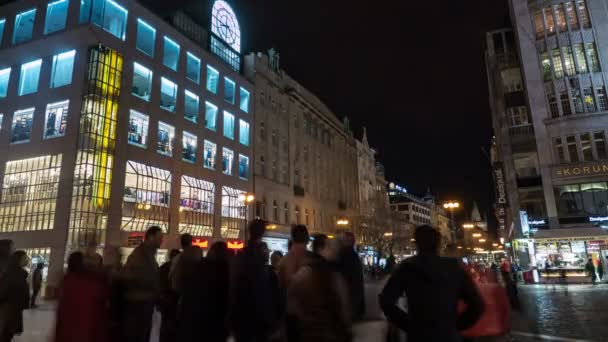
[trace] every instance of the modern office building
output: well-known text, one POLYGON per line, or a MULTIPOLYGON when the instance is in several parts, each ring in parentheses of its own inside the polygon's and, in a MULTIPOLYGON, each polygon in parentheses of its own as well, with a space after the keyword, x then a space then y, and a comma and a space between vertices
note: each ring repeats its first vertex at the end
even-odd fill
POLYGON ((253 156, 251 135, 254 107, 252 84, 241 74, 240 31, 237 18, 228 4, 221 0, 213 1, 209 15, 210 31, 199 25, 182 12, 163 14, 164 20, 134 0, 19 0, 0 7, 0 178, 2 182, 0 205, 0 238, 14 239, 17 248, 24 249, 49 263, 49 284, 55 285, 62 270, 64 257, 70 251, 93 243, 107 253, 120 246, 124 257, 141 240, 143 232, 151 225, 159 225, 168 234, 164 248, 177 246, 177 235, 186 232, 195 236, 202 247, 215 239, 229 240, 235 248, 242 246, 246 210, 242 195, 253 190, 251 165, 253 156))

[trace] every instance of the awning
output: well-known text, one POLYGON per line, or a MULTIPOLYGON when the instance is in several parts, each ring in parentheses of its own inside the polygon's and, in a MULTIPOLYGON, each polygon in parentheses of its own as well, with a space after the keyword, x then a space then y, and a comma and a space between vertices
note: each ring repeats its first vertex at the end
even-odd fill
POLYGON ((586 227, 584 228, 570 228, 558 229, 538 230, 532 238, 536 242, 548 242, 571 241, 580 241, 603 240, 608 240, 608 230, 597 227, 586 227))

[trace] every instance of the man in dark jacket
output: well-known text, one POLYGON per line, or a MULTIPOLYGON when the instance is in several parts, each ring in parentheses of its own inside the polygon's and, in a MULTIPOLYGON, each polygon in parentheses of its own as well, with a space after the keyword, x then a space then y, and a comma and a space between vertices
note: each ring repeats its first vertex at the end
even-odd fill
POLYGON ((380 295, 380 305, 389 321, 393 323, 408 334, 408 341, 413 342, 432 341, 455 342, 461 341, 459 331, 465 330, 475 324, 483 312, 483 302, 474 284, 456 259, 441 257, 437 254, 440 240, 440 234, 430 226, 424 225, 416 229, 415 236, 418 252, 416 256, 408 259, 401 263, 391 277, 380 295), (407 298, 408 313, 397 307, 397 302, 404 292, 407 298), (464 312, 458 314, 458 303, 461 299, 465 302, 466 308, 464 312))
POLYGON ((32 294, 31 299, 30 308, 35 308, 36 306, 36 301, 41 289, 43 280, 43 275, 42 273, 44 268, 44 264, 45 263, 41 262, 36 265, 36 267, 33 272, 32 275, 32 294))
POLYGON ((352 320, 355 321, 362 319, 365 313, 365 304, 364 285, 363 268, 357 252, 355 250, 355 235, 351 232, 344 232, 341 239, 342 245, 342 249, 337 262, 337 267, 339 272, 345 280, 348 290, 351 311, 352 313, 352 320))

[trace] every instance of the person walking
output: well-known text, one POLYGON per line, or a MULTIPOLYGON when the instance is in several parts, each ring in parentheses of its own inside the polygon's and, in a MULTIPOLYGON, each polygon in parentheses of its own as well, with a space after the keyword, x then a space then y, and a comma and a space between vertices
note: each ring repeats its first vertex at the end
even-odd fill
POLYGON ((105 275, 94 269, 90 268, 91 264, 86 264, 86 256, 81 252, 74 252, 69 256, 67 273, 64 277, 57 312, 55 332, 55 342, 110 342, 109 315, 108 304, 110 300, 110 287, 105 275))
POLYGON ((156 259, 156 253, 163 241, 163 233, 161 228, 157 226, 152 226, 146 231, 144 242, 134 249, 132 253, 128 258, 123 270, 123 283, 125 294, 125 301, 121 324, 123 341, 136 342, 149 342, 152 324, 152 318, 155 306, 160 298, 160 278, 159 269, 156 259))
POLYGON ((307 250, 307 246, 310 241, 308 231, 306 225, 294 225, 291 230, 291 239, 292 245, 287 254, 282 260, 279 269, 279 279, 281 287, 285 289, 288 287, 291 278, 306 261, 310 254, 307 250))
POLYGON ((471 279, 455 259, 438 256, 438 250, 441 239, 439 232, 427 225, 416 227, 415 238, 417 249, 417 255, 407 259, 399 265, 387 283, 379 296, 380 305, 388 320, 407 333, 409 342, 435 341, 450 342, 461 342, 460 332, 471 327, 479 320, 483 312, 483 301, 471 279), (406 297, 408 312, 404 312, 397 304, 404 293, 406 297), (459 301, 466 305, 462 314, 458 313, 459 301))
POLYGON ((596 277, 595 266, 591 258, 589 258, 587 263, 586 264, 585 268, 591 279, 593 285, 597 284, 596 283, 596 277))
POLYGON ((177 333, 178 341, 192 341, 196 340, 200 337, 201 321, 202 315, 206 308, 205 298, 209 295, 204 289, 206 277, 209 275, 201 270, 203 253, 200 247, 196 246, 186 249, 181 256, 176 273, 183 277, 178 281, 181 285, 179 296, 177 311, 177 333))
POLYGON ((43 275, 42 273, 44 268, 44 264, 43 262, 39 262, 36 266, 33 273, 32 274, 32 293, 30 305, 30 308, 37 308, 36 301, 42 287, 43 275))
POLYGON ((217 241, 211 247, 208 252, 207 257, 202 263, 201 274, 205 275, 205 280, 201 291, 205 294, 204 298, 205 302, 204 309, 198 322, 202 323, 202 329, 209 332, 205 337, 205 341, 214 342, 225 342, 229 334, 229 328, 227 324, 230 282, 230 268, 232 253, 228 248, 227 243, 223 241, 217 241))
POLYGON ((20 250, 13 253, 3 274, 0 279, 0 342, 10 342, 15 335, 20 335, 23 331, 23 311, 28 308, 30 301, 30 294, 27 280, 28 274, 24 268, 28 265, 29 261, 27 254, 20 250))
POLYGON ((178 297, 172 286, 170 276, 170 272, 173 260, 180 255, 180 251, 176 249, 172 249, 169 254, 169 258, 160 268, 161 298, 159 306, 162 318, 160 336, 160 342, 169 342, 175 340, 176 326, 177 325, 176 318, 177 307, 178 301, 178 297))
POLYGON ((180 236, 180 244, 182 249, 182 253, 176 256, 172 261, 169 273, 169 277, 171 281, 172 287, 175 292, 179 294, 180 293, 182 284, 181 283, 182 276, 180 272, 184 269, 180 265, 181 259, 183 255, 188 255, 191 251, 193 239, 192 235, 186 233, 180 236))
POLYGON ((604 266, 602 261, 601 260, 601 255, 598 259, 597 268, 598 281, 602 282, 603 280, 604 270, 604 266))
POLYGON ((338 257, 337 264, 338 270, 345 280, 347 285, 351 310, 352 320, 357 321, 362 319, 365 313, 365 306, 364 283, 363 268, 359 256, 355 250, 355 235, 351 232, 343 232, 341 239, 342 244, 340 253, 338 257))

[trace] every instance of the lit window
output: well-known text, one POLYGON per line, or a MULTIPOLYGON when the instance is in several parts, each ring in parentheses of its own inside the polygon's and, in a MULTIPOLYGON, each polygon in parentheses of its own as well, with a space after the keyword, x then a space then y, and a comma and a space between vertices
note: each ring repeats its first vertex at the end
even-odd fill
POLYGON ((583 44, 579 43, 574 45, 574 48, 576 59, 578 63, 578 72, 581 73, 587 73, 588 71, 587 66, 583 44))
POLYGON ((137 63, 134 63, 133 81, 132 90, 132 94, 146 101, 150 101, 151 91, 153 72, 147 68, 137 63))
POLYGON ((250 92, 245 89, 241 87, 240 90, 240 109, 245 112, 247 113, 249 112, 249 108, 250 92))
POLYGON ((234 153, 231 149, 223 148, 222 155, 222 171, 224 174, 231 175, 232 173, 232 168, 234 157, 234 153))
POLYGON ((22 143, 30 141, 32 125, 34 110, 34 108, 27 108, 29 109, 19 110, 15 112, 14 111, 12 127, 11 143, 22 143))
POLYGON ((163 64, 168 67, 176 71, 177 71, 179 60, 180 50, 180 46, 175 42, 167 37, 164 37, 163 64))
POLYGON ((224 100, 230 103, 233 104, 235 103, 235 83, 231 80, 227 78, 224 78, 224 100))
POLYGON ((161 79, 161 98, 160 107, 171 112, 175 112, 175 108, 177 95, 177 85, 171 81, 163 77, 161 79))
POLYGON ((47 139, 65 136, 67 124, 67 118, 69 105, 69 101, 68 100, 64 101, 50 104, 47 105, 45 118, 44 139, 47 139))
POLYGON ((200 80, 200 75, 201 61, 200 59, 189 52, 187 52, 186 76, 186 77, 197 84, 199 84, 200 80))
POLYGON ((68 11, 69 1, 67 0, 59 0, 49 3, 47 6, 46 16, 44 30, 44 34, 47 34, 61 30, 65 28, 68 11))
POLYGON ((38 91, 38 87, 40 71, 42 61, 43 60, 39 59, 28 63, 22 64, 21 68, 21 72, 19 84, 19 96, 30 94, 38 91))
POLYGON ((199 101, 199 97, 193 93, 185 89, 185 94, 184 115, 187 120, 197 123, 198 121, 199 101))
POLYGON ((249 159, 248 157, 243 155, 239 155, 239 177, 243 179, 247 179, 248 178, 249 168, 249 159))
POLYGON ((217 94, 219 79, 219 72, 211 66, 207 65, 207 75, 206 86, 207 90, 214 94, 217 94))
POLYGON ((75 50, 71 50, 54 56, 53 58, 53 62, 51 78, 50 87, 55 88, 71 84, 72 80, 74 60, 75 56, 75 50))
POLYGON ((8 90, 8 86, 10 78, 11 68, 6 68, 1 70, 0 71, 0 98, 5 98, 7 95, 8 90))
POLYGON ((154 55, 155 45, 155 40, 156 30, 151 26, 142 20, 138 18, 137 23, 137 27, 136 48, 140 51, 151 57, 155 56, 154 55))
POLYGON ((0 130, 2 129, 3 117, 5 115, 1 114, 0 115, 0 130))
POLYGON ((90 21, 116 37, 124 41, 126 37, 126 31, 128 11, 113 0, 81 0, 80 17, 80 23, 84 23, 90 21))
POLYGON ((173 154, 173 150, 175 133, 175 129, 174 127, 163 122, 159 121, 158 125, 157 148, 157 153, 165 155, 171 157, 173 154))
POLYGON ((206 102, 205 105, 206 109, 205 110, 205 127, 213 131, 216 131, 218 107, 213 104, 209 102, 206 102))
POLYGON ((225 111, 224 112, 223 129, 223 133, 225 137, 230 139, 234 139, 234 127, 235 119, 233 115, 225 111))
MULTIPOLYGON (((214 199, 215 187, 213 183, 204 180, 191 177, 185 175, 181 177, 180 211, 192 211, 214 215, 214 199)), ((209 232, 212 235, 212 230, 211 226, 213 225, 212 217, 207 215, 203 216, 212 219, 207 222, 196 222, 204 224, 205 227, 211 228, 209 232)), ((185 215, 184 219, 189 221, 192 219, 196 220, 203 215, 196 215, 196 218, 191 215, 185 215)), ((182 229, 180 224, 180 233, 185 233, 182 229)), ((212 236, 210 235, 204 234, 203 236, 212 236)), ((197 236, 201 236, 198 233, 197 236)))
POLYGON ((0 19, 0 42, 2 41, 4 29, 6 21, 5 19, 0 19))
POLYGON ((197 147, 197 137, 192 134, 187 132, 183 132, 182 146, 183 150, 182 156, 182 160, 193 163, 197 162, 196 161, 197 147))
POLYGON ((203 151, 204 157, 203 155, 204 161, 204 165, 206 168, 215 169, 216 160, 217 148, 216 144, 211 142, 205 139, 204 144, 204 153, 203 151))
POLYGON ((32 9, 21 13, 16 16, 15 21, 13 34, 12 41, 13 44, 17 44, 31 40, 34 26, 36 13, 36 9, 32 9))
POLYGON ((145 148, 147 147, 148 135, 149 117, 146 115, 138 112, 134 110, 130 110, 130 115, 128 131, 128 143, 136 146, 145 148))
POLYGON ((241 119, 240 121, 239 119, 239 142, 244 145, 247 146, 249 145, 249 124, 245 121, 241 119))
POLYGON ((586 43, 587 57, 588 55, 589 65, 592 72, 599 72, 600 70, 600 66, 598 57, 596 49, 595 43, 586 43))

